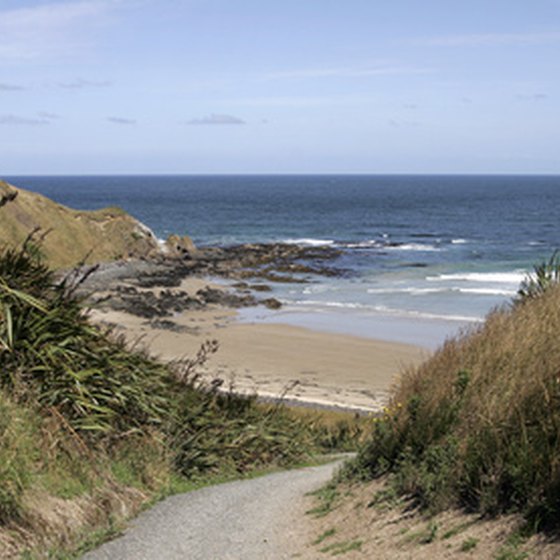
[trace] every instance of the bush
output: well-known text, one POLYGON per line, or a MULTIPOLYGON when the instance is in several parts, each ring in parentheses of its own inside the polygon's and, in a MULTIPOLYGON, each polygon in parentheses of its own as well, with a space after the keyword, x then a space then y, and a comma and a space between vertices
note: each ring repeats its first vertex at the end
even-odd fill
POLYGON ((38 258, 25 248, 19 251, 7 250, 0 258, 0 385, 23 398, 36 400, 43 409, 54 409, 66 419, 72 428, 89 437, 108 435, 160 424, 168 411, 170 376, 167 369, 141 355, 128 352, 123 341, 109 339, 109 333, 90 325, 80 303, 74 296, 74 286, 67 281, 55 285, 50 272, 38 258))

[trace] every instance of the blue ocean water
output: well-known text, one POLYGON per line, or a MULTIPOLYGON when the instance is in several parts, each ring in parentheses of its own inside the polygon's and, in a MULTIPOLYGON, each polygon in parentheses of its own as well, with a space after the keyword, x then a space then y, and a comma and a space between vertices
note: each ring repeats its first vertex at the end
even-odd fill
POLYGON ((316 279, 311 283, 275 287, 276 295, 287 304, 281 313, 247 311, 246 320, 283 321, 326 329, 432 345, 460 327, 481 320, 492 307, 510 301, 527 271, 537 262, 550 256, 560 244, 556 212, 560 207, 560 176, 397 176, 179 176, 5 177, 8 182, 43 194, 63 204, 86 210, 112 205, 120 206, 144 222, 162 239, 172 233, 189 234, 198 245, 221 245, 245 242, 276 241, 335 246, 345 249, 337 264, 350 272, 342 278, 316 279))

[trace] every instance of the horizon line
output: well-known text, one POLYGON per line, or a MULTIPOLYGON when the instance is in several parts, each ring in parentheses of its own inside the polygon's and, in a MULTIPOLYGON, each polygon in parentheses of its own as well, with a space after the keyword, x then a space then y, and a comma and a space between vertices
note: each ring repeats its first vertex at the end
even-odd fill
POLYGON ((106 172, 94 173, 8 173, 0 175, 0 180, 4 177, 252 177, 291 177, 308 176, 312 177, 327 176, 333 176, 342 177, 347 176, 380 177, 391 176, 408 177, 417 176, 432 177, 436 176, 449 177, 462 177, 466 176, 481 177, 485 176, 516 177, 560 177, 560 172, 503 172, 495 171, 493 172, 367 172, 240 172, 199 172, 195 173, 183 172, 176 173, 168 172, 155 172, 145 173, 123 172, 110 173, 106 172))

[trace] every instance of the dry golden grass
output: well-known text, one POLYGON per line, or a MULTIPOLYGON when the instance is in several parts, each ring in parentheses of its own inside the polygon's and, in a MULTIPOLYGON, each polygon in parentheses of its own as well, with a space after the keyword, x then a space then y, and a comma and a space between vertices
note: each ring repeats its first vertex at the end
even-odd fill
POLYGON ((130 256, 145 256, 158 250, 156 239, 136 220, 119 208, 109 208, 93 211, 81 211, 71 209, 56 203, 36 193, 13 187, 0 180, 0 201, 5 201, 0 207, 0 238, 2 245, 14 247, 22 244, 32 231, 38 228, 44 233, 49 232, 41 246, 42 250, 50 265, 55 268, 71 267, 85 259, 89 262, 105 261, 130 256))
POLYGON ((454 503, 490 513, 514 509, 528 514, 534 523, 557 524, 560 508, 560 287, 553 286, 540 296, 493 312, 482 326, 447 342, 433 357, 417 368, 405 372, 395 390, 386 414, 378 420, 373 438, 360 456, 354 470, 365 477, 393 471, 400 490, 413 493, 423 505, 437 509, 454 503))

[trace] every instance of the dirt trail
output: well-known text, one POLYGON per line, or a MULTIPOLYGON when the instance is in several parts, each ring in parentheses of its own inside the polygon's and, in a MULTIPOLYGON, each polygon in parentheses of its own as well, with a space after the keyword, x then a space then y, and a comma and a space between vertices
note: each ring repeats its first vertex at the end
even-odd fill
POLYGON ((311 537, 310 522, 304 513, 312 504, 306 493, 316 490, 330 479, 340 462, 326 465, 276 473, 258 478, 222 484, 171 497, 160 503, 133 520, 124 535, 85 555, 83 560, 106 560, 110 559, 129 560, 283 560, 297 557, 308 547, 311 537))

